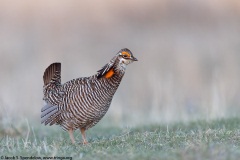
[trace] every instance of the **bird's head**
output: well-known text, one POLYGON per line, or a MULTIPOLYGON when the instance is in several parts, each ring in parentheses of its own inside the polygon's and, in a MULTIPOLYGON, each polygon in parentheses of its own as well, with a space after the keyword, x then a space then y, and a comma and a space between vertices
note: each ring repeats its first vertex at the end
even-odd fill
POLYGON ((122 49, 117 53, 117 57, 121 66, 126 67, 126 65, 127 65, 133 62, 134 61, 138 61, 133 55, 131 51, 129 49, 125 48, 123 49, 122 49))

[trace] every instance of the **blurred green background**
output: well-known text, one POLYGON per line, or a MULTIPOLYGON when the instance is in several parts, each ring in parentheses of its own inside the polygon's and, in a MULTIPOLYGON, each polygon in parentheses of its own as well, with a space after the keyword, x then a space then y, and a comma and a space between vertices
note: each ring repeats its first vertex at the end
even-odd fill
POLYGON ((152 0, 148 1, 140 0, 105 1, 95 0, 91 1, 57 0, 34 0, 26 0, 16 1, 0 0, 0 116, 2 122, 16 118, 26 118, 33 121, 40 122, 40 111, 43 104, 42 98, 43 74, 46 67, 53 62, 62 62, 62 83, 74 78, 93 75, 104 65, 122 48, 128 47, 139 61, 128 66, 125 76, 114 98, 111 106, 105 118, 116 124, 132 124, 183 121, 198 119, 212 119, 239 115, 240 111, 240 6, 240 0, 152 0))

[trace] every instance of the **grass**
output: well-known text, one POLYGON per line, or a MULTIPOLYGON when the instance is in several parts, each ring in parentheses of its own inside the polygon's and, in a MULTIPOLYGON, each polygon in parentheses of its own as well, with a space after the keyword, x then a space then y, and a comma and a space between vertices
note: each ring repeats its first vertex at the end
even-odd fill
MULTIPOLYGON (((207 122, 208 121, 200 121, 185 123, 176 123, 169 125, 153 125, 141 126, 133 128, 103 127, 101 124, 91 129, 87 132, 87 136, 90 143, 87 145, 78 144, 72 145, 68 136, 68 134, 57 127, 48 127, 40 126, 34 127, 28 124, 20 127, 22 130, 20 135, 13 134, 9 135, 3 132, 0 138, 0 158, 7 158, 4 156, 16 156, 24 158, 50 157, 54 157, 74 159, 134 159, 138 160, 143 159, 155 159, 180 160, 197 159, 202 160, 215 159, 219 160, 234 159, 239 159, 240 155, 240 118, 231 118, 229 119, 215 120, 207 122)), ((81 142, 81 136, 79 132, 75 132, 75 137, 78 142, 81 142)))

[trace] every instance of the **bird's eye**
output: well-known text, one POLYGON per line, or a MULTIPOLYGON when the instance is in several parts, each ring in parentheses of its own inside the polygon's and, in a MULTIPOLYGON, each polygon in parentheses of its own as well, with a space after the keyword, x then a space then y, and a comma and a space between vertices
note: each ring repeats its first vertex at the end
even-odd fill
POLYGON ((127 58, 127 55, 122 55, 123 58, 127 58))

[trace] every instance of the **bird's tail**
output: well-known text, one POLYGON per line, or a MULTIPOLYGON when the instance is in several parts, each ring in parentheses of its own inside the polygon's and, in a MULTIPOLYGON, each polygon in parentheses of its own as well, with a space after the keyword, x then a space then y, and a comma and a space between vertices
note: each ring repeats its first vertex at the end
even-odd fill
POLYGON ((46 84, 51 83, 58 85, 59 84, 61 84, 61 63, 52 63, 45 71, 43 77, 44 85, 48 85, 46 84))
POLYGON ((59 101, 61 98, 60 94, 57 91, 52 93, 52 90, 57 89, 59 85, 60 87, 61 85, 61 63, 53 63, 46 69, 43 76, 44 86, 44 91, 43 89, 44 94, 44 98, 45 104, 41 110, 41 123, 44 123, 45 125, 49 124, 52 125, 58 123, 60 120, 60 114, 58 105, 59 101))

